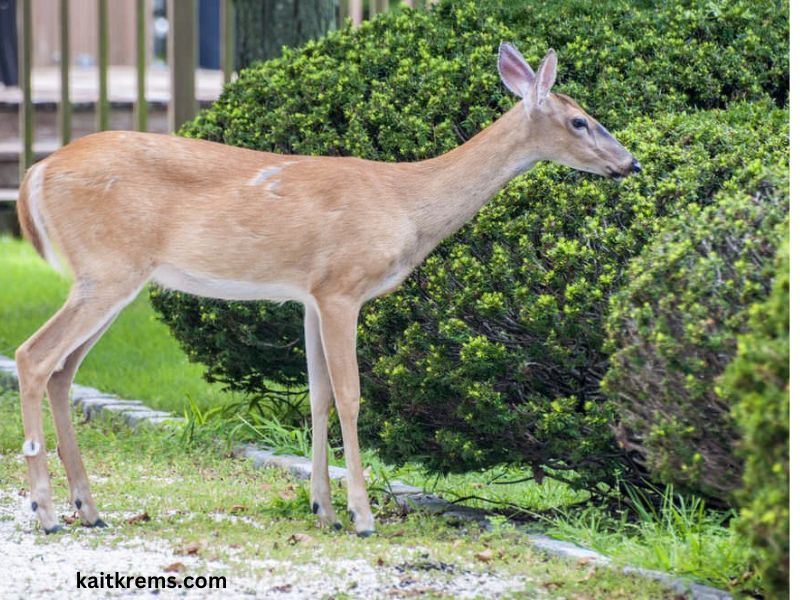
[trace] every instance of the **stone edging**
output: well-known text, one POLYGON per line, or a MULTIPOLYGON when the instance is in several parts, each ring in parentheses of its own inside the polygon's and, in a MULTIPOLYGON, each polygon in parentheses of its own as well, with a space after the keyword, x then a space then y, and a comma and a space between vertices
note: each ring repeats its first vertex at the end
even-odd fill
MULTIPOLYGON (((72 406, 79 411, 89 420, 104 413, 108 415, 116 415, 129 426, 133 427, 145 422, 156 425, 162 424, 166 422, 182 422, 184 419, 163 411, 154 410, 146 406, 142 401, 134 400, 126 400, 112 394, 103 392, 91 387, 73 384, 71 390, 72 406)), ((0 388, 17 388, 17 371, 15 361, 0 354, 0 388)))
MULTIPOLYGON (((141 401, 123 399, 113 394, 102 392, 94 388, 73 384, 71 394, 73 408, 80 411, 87 420, 101 417, 118 419, 129 427, 135 427, 143 423, 158 426, 184 422, 184 418, 149 408, 141 401)), ((426 493, 421 489, 396 481, 391 481, 387 490, 399 505, 410 510, 421 510, 438 515, 479 522, 486 527, 490 527, 485 510, 455 505, 435 495, 426 493)), ((251 460, 256 468, 278 468, 288 472, 298 479, 309 479, 311 474, 311 461, 305 457, 290 455, 278 455, 272 450, 250 445, 243 445, 234 449, 234 455, 251 460)), ((731 600, 732 596, 725 591, 661 572, 638 567, 624 566, 620 571, 658 581, 678 594, 687 594, 695 600, 731 600)), ((611 558, 589 549, 543 535, 528 533, 529 538, 535 548, 550 555, 565 559, 590 561, 594 564, 607 566, 612 564, 611 558)), ((17 389, 18 379, 15 361, 0 354, 0 388, 17 389)), ((331 479, 340 480, 346 478, 346 469, 331 465, 329 472, 331 479)))

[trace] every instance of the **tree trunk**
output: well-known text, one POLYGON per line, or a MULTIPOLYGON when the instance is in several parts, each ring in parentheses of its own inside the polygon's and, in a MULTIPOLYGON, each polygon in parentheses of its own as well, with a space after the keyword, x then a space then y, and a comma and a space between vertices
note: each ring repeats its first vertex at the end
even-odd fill
POLYGON ((301 45, 307 41, 318 37, 335 28, 337 0, 235 0, 236 20, 236 38, 235 69, 240 69, 257 60, 263 60, 280 56, 283 46, 293 47, 301 45))

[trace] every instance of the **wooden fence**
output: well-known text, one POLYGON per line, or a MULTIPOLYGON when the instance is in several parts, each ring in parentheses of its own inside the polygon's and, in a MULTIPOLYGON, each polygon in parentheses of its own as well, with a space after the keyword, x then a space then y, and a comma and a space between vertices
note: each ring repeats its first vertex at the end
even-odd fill
MULTIPOLYGON (((197 4, 195 0, 167 0, 167 17, 169 22, 168 45, 168 57, 170 77, 169 126, 173 131, 196 114, 197 106, 195 95, 195 69, 197 62, 197 4)), ((18 0, 19 84, 22 96, 19 110, 20 130, 22 141, 19 164, 20 170, 20 181, 33 162, 34 119, 31 83, 34 55, 33 0, 18 0)), ((72 107, 69 90, 71 45, 70 30, 71 0, 58 0, 58 37, 60 60, 59 136, 61 145, 69 143, 72 133, 72 107)), ((151 6, 150 0, 123 0, 135 3, 135 59, 137 78, 137 99, 135 105, 135 127, 143 132, 147 130, 148 113, 145 92, 145 77, 151 53, 148 48, 148 10, 151 6)), ((90 0, 97 3, 96 26, 98 76, 97 129, 101 131, 108 129, 110 109, 108 95, 108 81, 110 38, 109 31, 109 0, 90 0)), ((234 59, 234 0, 220 0, 220 55, 224 81, 229 81, 232 76, 234 59)), ((350 17, 356 26, 362 23, 364 3, 360 0, 338 0, 339 25, 350 17)), ((390 0, 368 0, 368 17, 390 10, 390 0)), ((429 0, 401 0, 404 4, 416 8, 424 7, 429 0)), ((84 11, 88 0, 76 0, 84 11)), ((118 10, 120 0, 115 0, 114 8, 118 10)), ((115 30, 113 39, 117 40, 119 34, 115 30)), ((118 39, 129 39, 123 35, 118 39)))

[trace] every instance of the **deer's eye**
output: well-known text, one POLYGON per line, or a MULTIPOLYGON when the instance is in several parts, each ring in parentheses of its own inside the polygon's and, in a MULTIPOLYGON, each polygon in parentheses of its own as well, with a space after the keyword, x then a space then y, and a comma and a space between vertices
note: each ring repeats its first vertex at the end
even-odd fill
POLYGON ((585 128, 587 127, 587 123, 586 119, 579 117, 572 119, 572 126, 577 129, 585 128))

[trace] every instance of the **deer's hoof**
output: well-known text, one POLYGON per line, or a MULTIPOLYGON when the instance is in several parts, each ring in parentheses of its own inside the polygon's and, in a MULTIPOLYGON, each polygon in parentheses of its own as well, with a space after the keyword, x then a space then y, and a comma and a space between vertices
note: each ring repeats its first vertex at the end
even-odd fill
POLYGON ((371 535, 375 532, 375 521, 371 512, 368 508, 363 512, 351 507, 348 512, 352 523, 356 532, 359 537, 367 537, 371 535))
POLYGON ((331 504, 330 501, 324 502, 312 501, 311 511, 317 516, 319 526, 323 528, 330 527, 335 530, 341 529, 341 525, 331 504))
POLYGON ((44 528, 44 532, 49 535, 52 534, 58 533, 63 531, 63 526, 59 524, 57 524, 47 528, 44 528))
POLYGON ((375 530, 371 529, 367 529, 362 531, 357 532, 357 536, 361 538, 365 538, 369 537, 375 533, 375 530))

